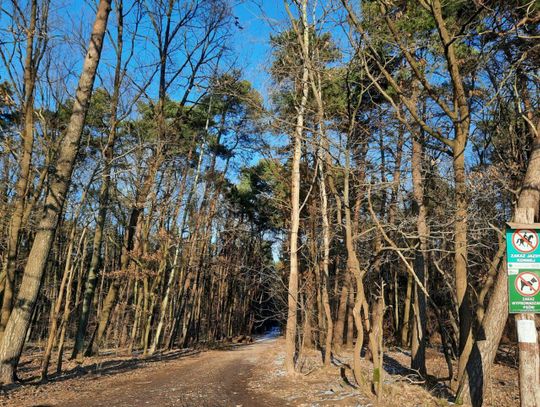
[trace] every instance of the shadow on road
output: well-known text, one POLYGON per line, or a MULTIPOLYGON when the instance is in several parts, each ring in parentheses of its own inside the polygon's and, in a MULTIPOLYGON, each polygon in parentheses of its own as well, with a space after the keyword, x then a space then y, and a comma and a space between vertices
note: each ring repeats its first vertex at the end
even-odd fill
POLYGON ((88 375, 95 377, 106 375, 108 376, 115 375, 147 366, 152 363, 179 359, 199 354, 201 350, 189 348, 162 353, 157 353, 151 356, 138 356, 128 359, 111 359, 100 361, 87 365, 79 365, 74 368, 65 371, 59 374, 51 374, 46 382, 39 380, 39 376, 33 376, 7 386, 0 387, 1 394, 5 394, 22 386, 39 386, 46 383, 62 382, 68 380, 88 375))

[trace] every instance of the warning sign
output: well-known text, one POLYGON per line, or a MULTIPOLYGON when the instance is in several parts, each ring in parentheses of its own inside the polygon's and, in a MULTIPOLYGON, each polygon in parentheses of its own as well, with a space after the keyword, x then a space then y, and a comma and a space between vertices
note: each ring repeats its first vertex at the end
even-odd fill
POLYGON ((524 229, 519 229, 513 232, 512 241, 513 245, 516 250, 522 253, 530 253, 534 251, 538 246, 538 236, 536 232, 532 230, 524 229))
POLYGON ((539 293, 540 287, 539 280, 537 275, 531 272, 523 272, 517 275, 515 282, 516 290, 523 296, 533 296, 539 293))
POLYGON ((506 233, 507 251, 508 288, 509 302, 509 309, 510 313, 540 313, 540 253, 538 232, 538 228, 529 226, 529 229, 525 228, 507 229, 506 233))

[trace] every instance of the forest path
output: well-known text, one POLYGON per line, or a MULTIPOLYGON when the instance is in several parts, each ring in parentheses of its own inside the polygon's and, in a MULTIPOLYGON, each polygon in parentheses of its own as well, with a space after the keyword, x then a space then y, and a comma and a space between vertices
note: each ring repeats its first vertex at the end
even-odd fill
MULTIPOLYGON (((264 375, 265 367, 273 363, 273 358, 278 350, 277 339, 270 337, 264 337, 251 344, 234 346, 226 350, 214 350, 153 362, 146 366, 126 371, 112 371, 99 375, 89 374, 70 380, 39 386, 32 396, 26 395, 25 400, 15 397, 7 402, 7 406, 33 406, 37 407, 62 406, 92 407, 103 406, 111 407, 154 406, 196 406, 207 407, 220 406, 284 406, 288 402, 270 395, 271 389, 266 389, 269 393, 260 393, 249 386, 251 382, 264 375)), ((4 404, 0 395, 0 405, 4 404)))
MULTIPOLYGON (((142 369, 138 378, 120 383, 120 376, 116 386, 99 389, 100 393, 96 395, 93 390, 87 395, 81 395, 81 399, 75 401, 78 407, 103 406, 186 406, 271 406, 280 405, 279 401, 249 390, 248 385, 256 370, 270 363, 266 358, 275 343, 275 339, 264 339, 252 344, 238 346, 228 350, 217 350, 201 353, 166 365, 156 373, 146 374, 142 369)), ((60 403, 59 406, 75 405, 71 403, 60 403)))

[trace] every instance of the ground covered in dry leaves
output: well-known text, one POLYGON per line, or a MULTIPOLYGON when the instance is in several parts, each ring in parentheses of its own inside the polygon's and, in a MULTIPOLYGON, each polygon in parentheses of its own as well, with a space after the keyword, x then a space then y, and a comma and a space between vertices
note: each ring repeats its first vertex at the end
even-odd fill
MULTIPOLYGON (((336 357, 331 368, 322 368, 320 354, 315 351, 301 355, 299 361, 301 372, 295 378, 286 377, 284 369, 284 343, 282 338, 260 338, 254 344, 231 346, 216 350, 186 350, 170 352, 148 358, 138 357, 121 357, 110 354, 86 360, 84 365, 78 366, 73 362, 66 362, 66 374, 51 378, 50 382, 41 385, 36 379, 40 357, 24 359, 20 374, 25 384, 2 390, 0 406, 108 406, 235 406, 374 406, 378 404, 370 394, 351 385, 353 379, 349 366, 351 362, 350 353, 345 351, 336 357)), ((384 407, 403 406, 443 406, 452 405, 445 382, 423 382, 412 372, 406 369, 410 359, 407 352, 398 348, 385 352, 384 398, 384 407)), ((494 376, 486 406, 518 406, 517 370, 512 366, 512 355, 511 351, 502 353, 494 372, 494 376)), ((440 353, 430 348, 428 355, 428 372, 435 377, 447 376, 446 363, 440 353)), ((370 363, 366 362, 366 377, 369 377, 370 363)))

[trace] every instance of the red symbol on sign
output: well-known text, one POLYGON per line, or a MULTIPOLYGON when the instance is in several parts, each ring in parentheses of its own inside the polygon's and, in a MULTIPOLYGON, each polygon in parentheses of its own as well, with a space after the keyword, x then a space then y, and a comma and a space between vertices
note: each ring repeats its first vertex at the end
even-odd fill
POLYGON ((540 285, 539 278, 536 274, 529 272, 522 272, 516 277, 515 284, 516 289, 520 295, 528 297, 535 296, 540 290, 540 285))
POLYGON ((526 229, 519 229, 514 232, 512 239, 512 243, 515 249, 523 253, 530 253, 534 251, 538 246, 539 241, 538 236, 535 231, 526 229))

